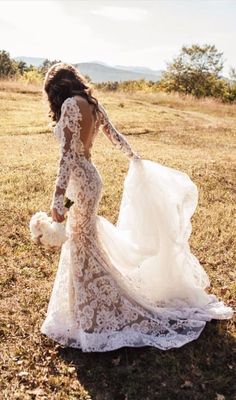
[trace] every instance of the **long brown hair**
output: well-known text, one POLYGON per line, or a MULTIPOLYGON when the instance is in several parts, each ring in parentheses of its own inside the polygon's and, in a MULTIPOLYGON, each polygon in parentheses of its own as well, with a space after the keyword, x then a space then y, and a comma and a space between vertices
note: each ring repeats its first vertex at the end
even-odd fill
POLYGON ((58 122, 61 114, 61 107, 63 103, 67 98, 75 95, 79 95, 86 99, 88 103, 93 105, 93 112, 96 118, 96 112, 99 112, 98 102, 96 98, 92 94, 92 89, 89 85, 84 76, 80 74, 79 70, 72 65, 60 62, 55 64, 50 67, 46 74, 44 82, 44 89, 47 94, 50 108, 49 114, 53 121, 58 122))

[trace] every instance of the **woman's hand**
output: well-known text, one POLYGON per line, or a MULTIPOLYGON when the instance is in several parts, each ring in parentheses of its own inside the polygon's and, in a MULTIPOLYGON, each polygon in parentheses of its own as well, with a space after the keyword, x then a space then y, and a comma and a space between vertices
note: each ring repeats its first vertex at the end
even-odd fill
POLYGON ((52 208, 51 211, 51 213, 53 221, 59 222, 60 223, 64 221, 65 220, 65 216, 58 213, 56 209, 54 208, 52 208))

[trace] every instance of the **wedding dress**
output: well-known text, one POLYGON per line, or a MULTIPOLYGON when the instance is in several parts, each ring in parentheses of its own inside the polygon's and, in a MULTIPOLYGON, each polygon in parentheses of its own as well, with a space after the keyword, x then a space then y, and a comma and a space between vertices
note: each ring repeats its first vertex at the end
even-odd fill
POLYGON ((66 221, 66 228, 69 238, 62 246, 59 263, 44 322, 40 328, 41 332, 62 345, 78 348, 85 352, 94 351, 109 351, 125 346, 152 346, 165 350, 175 347, 179 347, 199 337, 207 321, 214 319, 229 319, 232 315, 232 309, 204 290, 209 284, 208 276, 196 258, 191 252, 188 242, 192 230, 190 219, 197 205, 198 197, 198 190, 187 174, 152 161, 135 158, 135 154, 124 136, 114 128, 103 106, 99 104, 102 116, 93 124, 91 114, 77 95, 65 100, 62 106, 60 119, 53 132, 61 144, 61 156, 52 204, 60 214, 64 214, 65 210, 63 201, 65 195, 74 202, 68 213, 66 221), (124 182, 124 188, 117 222, 114 226, 104 217, 97 215, 98 206, 102 195, 103 181, 91 157, 90 149, 101 125, 105 136, 130 159, 129 169, 124 182))

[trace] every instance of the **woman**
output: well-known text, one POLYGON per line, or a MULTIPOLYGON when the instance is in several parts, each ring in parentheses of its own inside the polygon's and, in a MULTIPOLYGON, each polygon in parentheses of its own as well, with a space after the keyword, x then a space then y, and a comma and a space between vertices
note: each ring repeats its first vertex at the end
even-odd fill
POLYGON ((63 345, 80 348, 84 351, 109 351, 125 346, 154 346, 165 350, 174 347, 179 347, 197 338, 202 331, 207 321, 213 318, 229 318, 232 314, 231 308, 227 307, 214 296, 206 293, 204 289, 209 285, 208 277, 196 258, 191 254, 188 242, 191 230, 190 220, 197 203, 197 188, 186 174, 142 158, 134 152, 123 135, 114 128, 104 108, 93 96, 85 80, 72 65, 57 63, 50 68, 45 79, 44 88, 48 96, 52 118, 56 123, 54 132, 61 144, 61 155, 56 183, 51 206, 52 216, 55 221, 62 222, 65 218, 65 210, 64 201, 65 195, 74 202, 69 211, 66 226, 69 237, 62 247, 59 264, 45 319, 41 328, 41 332, 63 345), (119 148, 130 160, 129 170, 125 180, 124 190, 118 220, 115 226, 97 213, 103 186, 101 177, 91 158, 91 148, 100 127, 113 144, 119 148))

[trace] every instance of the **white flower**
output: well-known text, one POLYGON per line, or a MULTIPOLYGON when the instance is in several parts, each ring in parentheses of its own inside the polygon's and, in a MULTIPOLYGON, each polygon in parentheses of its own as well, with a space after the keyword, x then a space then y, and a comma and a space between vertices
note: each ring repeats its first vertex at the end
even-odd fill
POLYGON ((46 247, 61 247, 62 245, 68 238, 65 227, 63 224, 52 220, 52 217, 49 217, 46 212, 39 211, 34 214, 31 218, 29 225, 32 240, 38 243, 40 242, 42 244, 46 247))

